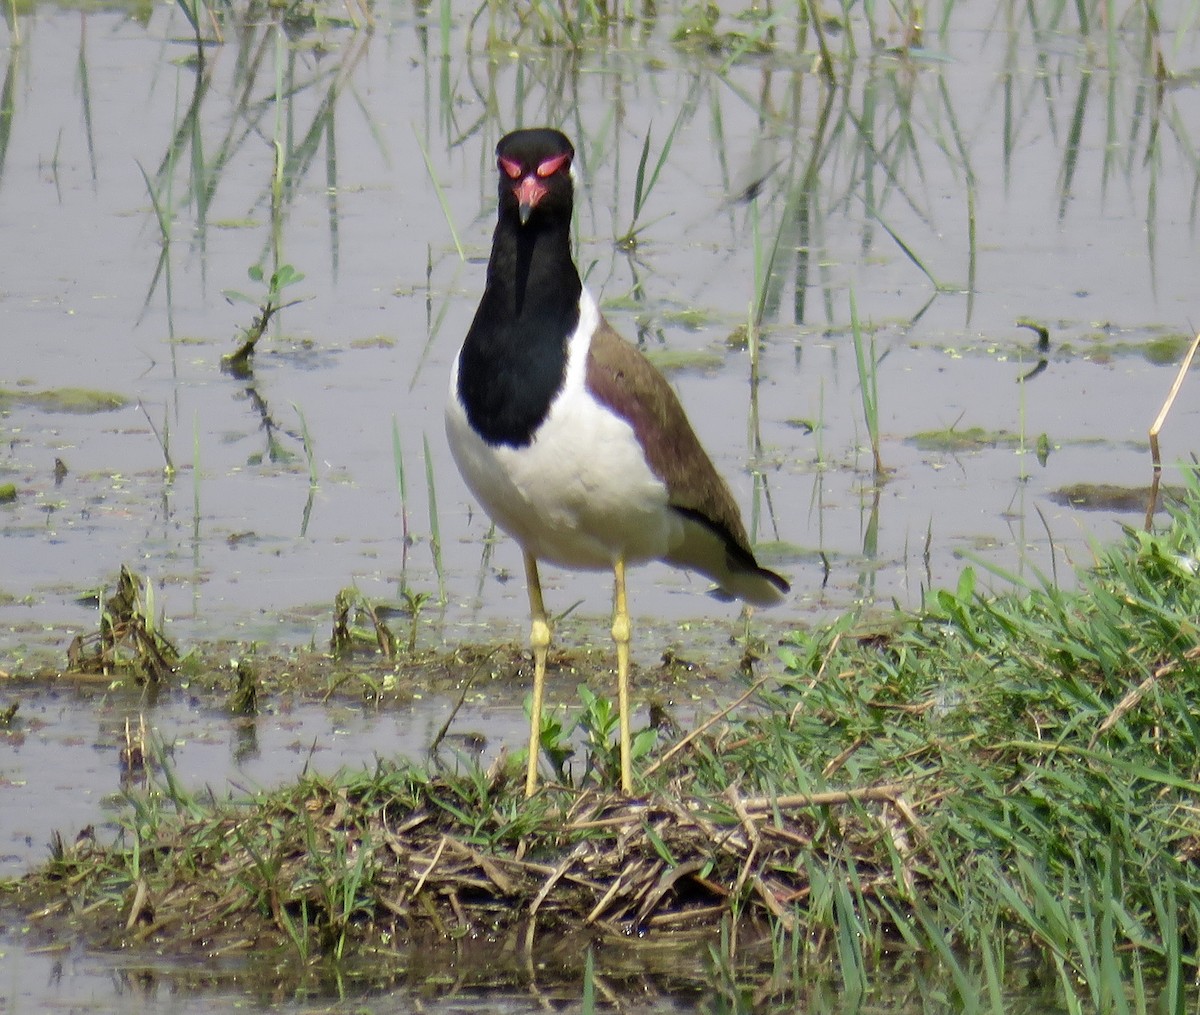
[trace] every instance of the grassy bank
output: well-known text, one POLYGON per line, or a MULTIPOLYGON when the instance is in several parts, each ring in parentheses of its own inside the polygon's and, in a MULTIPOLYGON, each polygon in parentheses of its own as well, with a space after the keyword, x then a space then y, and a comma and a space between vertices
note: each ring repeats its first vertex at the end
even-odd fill
MULTIPOLYGON (((1167 531, 1134 534, 1102 552, 1071 593, 1046 584, 997 595, 982 594, 968 568, 955 590, 938 592, 921 614, 897 614, 866 633, 850 617, 821 631, 797 634, 779 649, 786 669, 759 679, 730 713, 648 748, 639 798, 625 801, 609 793, 608 702, 590 697, 579 721, 595 745, 575 788, 549 787, 528 803, 521 796, 518 758, 456 776, 383 761, 373 770, 306 778, 276 791, 225 800, 190 795, 162 766, 147 792, 133 795, 117 842, 58 843, 48 863, 11 889, 36 927, 73 924, 97 944, 230 956, 268 953, 302 968, 314 963, 402 962, 408 945, 503 939, 525 955, 579 933, 601 943, 642 935, 651 942, 764 932, 773 946, 771 990, 781 996, 818 969, 852 997, 871 997, 879 971, 915 957, 969 1010, 1005 1010, 1009 991, 1042 982, 1068 1010, 1107 1011, 1182 1010, 1194 975, 1200 904, 1196 683, 1200 668, 1200 486, 1193 480, 1167 531)), ((547 763, 561 760, 562 730, 546 728, 547 763)))

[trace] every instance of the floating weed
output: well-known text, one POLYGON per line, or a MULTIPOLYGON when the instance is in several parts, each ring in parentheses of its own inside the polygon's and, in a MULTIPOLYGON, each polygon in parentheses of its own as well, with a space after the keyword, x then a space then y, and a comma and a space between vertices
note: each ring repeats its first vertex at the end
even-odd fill
POLYGON ((906 438, 906 442, 922 450, 952 454, 1004 447, 1019 448, 1021 443, 1020 435, 1005 431, 990 431, 978 426, 963 428, 954 425, 943 429, 918 432, 906 438))
POLYGON ((647 352, 647 358, 662 372, 666 374, 688 370, 709 371, 719 370, 727 363, 728 357, 720 352, 709 349, 668 348, 653 348, 647 352))
POLYGON ((77 634, 67 652, 68 669, 76 673, 106 674, 116 677, 128 674, 138 683, 157 684, 168 679, 180 663, 180 654, 175 645, 161 633, 163 624, 156 614, 153 582, 122 565, 112 594, 100 593, 98 630, 87 634, 77 634))
POLYGON ((432 597, 429 592, 417 591, 405 586, 400 593, 403 611, 409 618, 409 635, 407 645, 407 650, 410 655, 414 654, 416 649, 421 616, 426 605, 432 597))
POLYGON ((90 414, 113 411, 127 407, 130 403, 128 398, 122 394, 92 389, 68 387, 34 391, 0 387, 0 411, 6 411, 16 407, 26 407, 37 411, 70 414, 90 414))
POLYGON ((257 666, 248 660, 234 658, 230 663, 230 668, 236 675, 237 681, 234 691, 229 700, 229 712, 235 716, 252 717, 259 714, 260 680, 257 666))
MULTIPOLYGON (((1070 506, 1075 509, 1123 513, 1135 513, 1144 508, 1153 491, 1149 486, 1124 486, 1116 484, 1081 482, 1059 487, 1048 491, 1047 497, 1053 502, 1070 506)), ((1181 488, 1173 486, 1156 491, 1177 497, 1181 488)), ((1155 511, 1161 510, 1161 505, 1156 505, 1155 511)))

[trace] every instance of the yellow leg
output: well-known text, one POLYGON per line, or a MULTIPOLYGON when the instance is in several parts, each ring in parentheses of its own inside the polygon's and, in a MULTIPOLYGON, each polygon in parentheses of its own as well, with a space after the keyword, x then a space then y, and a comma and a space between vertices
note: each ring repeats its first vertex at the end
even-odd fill
POLYGON ((618 697, 620 733, 621 787, 626 794, 632 794, 630 711, 629 694, 629 648, 631 636, 631 628, 627 607, 625 579, 625 560, 619 557, 614 566, 614 612, 612 628, 612 636, 616 645, 618 678, 618 697))
POLYGON ((547 654, 551 638, 541 590, 536 558, 527 552, 524 557, 531 616, 531 629, 530 640, 534 661, 534 682, 530 716, 530 737, 527 766, 526 797, 532 796, 537 790, 541 724, 547 654))

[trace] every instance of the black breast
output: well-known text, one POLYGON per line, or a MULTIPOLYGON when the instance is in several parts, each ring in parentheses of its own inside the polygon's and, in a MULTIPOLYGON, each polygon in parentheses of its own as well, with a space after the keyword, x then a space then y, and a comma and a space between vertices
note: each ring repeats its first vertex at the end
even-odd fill
POLYGON ((487 300, 481 305, 459 358, 458 394, 472 428, 488 443, 521 447, 530 443, 563 385, 566 369, 567 343, 578 321, 578 305, 573 315, 554 319, 492 321, 486 320, 487 300))
POLYGON ((521 230, 502 220, 496 229, 486 288, 460 354, 457 392, 471 426, 490 445, 528 446, 563 386, 567 365, 568 344, 578 325, 581 287, 564 236, 533 228, 521 230))

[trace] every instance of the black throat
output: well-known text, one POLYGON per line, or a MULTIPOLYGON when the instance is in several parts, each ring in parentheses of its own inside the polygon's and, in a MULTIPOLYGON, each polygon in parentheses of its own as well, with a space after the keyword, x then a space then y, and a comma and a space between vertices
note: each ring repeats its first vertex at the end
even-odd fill
POLYGON ((569 236, 569 206, 565 216, 557 209, 536 209, 524 226, 520 223, 515 207, 506 208, 502 203, 489 261, 485 291, 460 353, 457 393, 472 428, 489 443, 518 447, 530 444, 565 379, 569 339, 578 325, 581 282, 571 256, 569 236))

